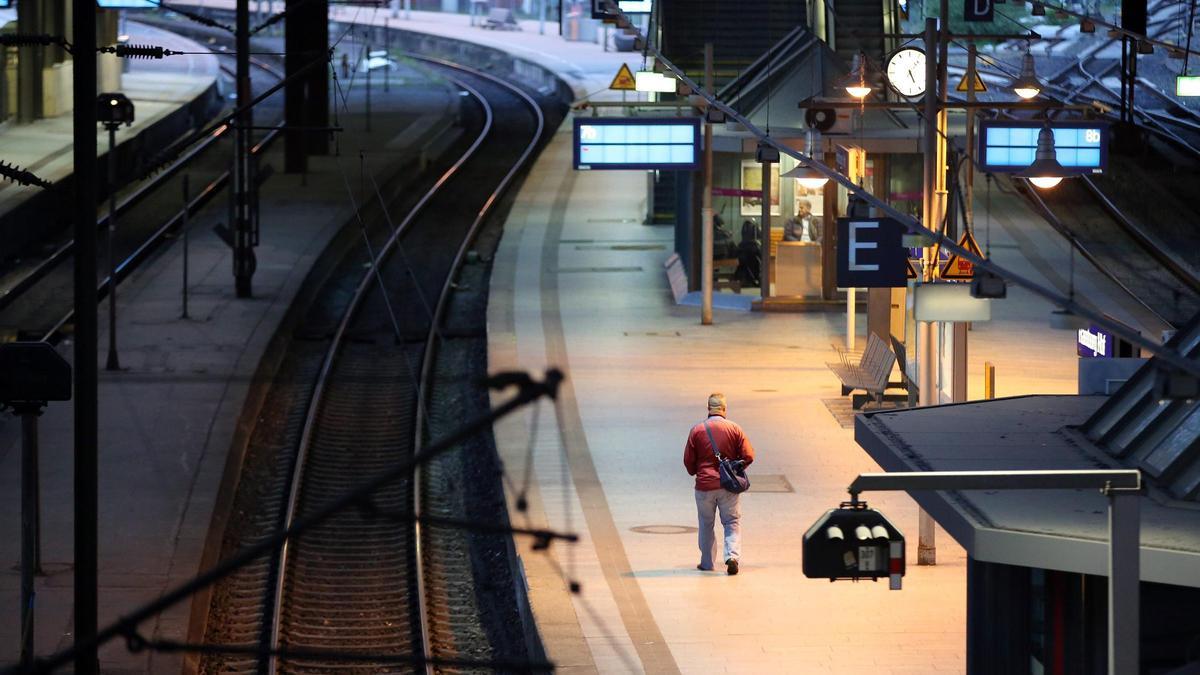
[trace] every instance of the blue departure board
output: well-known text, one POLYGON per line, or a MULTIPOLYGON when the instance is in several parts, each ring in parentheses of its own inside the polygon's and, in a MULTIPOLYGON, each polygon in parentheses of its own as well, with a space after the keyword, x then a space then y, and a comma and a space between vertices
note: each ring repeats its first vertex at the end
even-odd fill
MULTIPOLYGON (((1018 172, 1033 163, 1036 153, 1038 135, 1045 122, 1039 121, 984 120, 980 122, 979 137, 979 152, 980 164, 985 171, 1002 172, 1018 172)), ((1054 135, 1057 161, 1065 168, 1080 173, 1099 173, 1106 167, 1109 131, 1107 124, 1100 122, 1056 122, 1049 123, 1054 135)))
POLYGON ((574 167, 581 170, 627 170, 631 169, 694 170, 699 169, 700 141, 700 122, 698 118, 576 118, 574 122, 574 167))
POLYGON ((102 8, 117 9, 155 9, 159 8, 159 3, 154 0, 97 0, 98 6, 102 8))

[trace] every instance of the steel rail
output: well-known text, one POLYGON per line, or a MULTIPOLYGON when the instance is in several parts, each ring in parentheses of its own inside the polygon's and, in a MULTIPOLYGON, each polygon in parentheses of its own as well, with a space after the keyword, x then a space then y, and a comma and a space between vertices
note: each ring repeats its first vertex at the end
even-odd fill
MULTIPOLYGON (((287 530, 295 522, 306 461, 316 430, 320 408, 324 399, 338 353, 357 310, 369 289, 378 282, 375 274, 369 272, 362 277, 341 318, 324 359, 309 401, 291 480, 287 507, 282 529, 287 530)), ((409 211, 402 222, 395 227, 370 264, 373 270, 393 252, 399 240, 425 206, 476 152, 491 132, 493 121, 492 109, 480 92, 464 82, 449 78, 459 87, 472 95, 484 109, 485 119, 483 129, 466 151, 448 168, 409 211)), ((291 540, 286 540, 279 549, 275 589, 269 620, 271 625, 270 646, 272 652, 278 650, 281 633, 282 607, 288 561, 291 553, 291 540)), ((273 652, 268 660, 267 672, 271 675, 278 673, 279 659, 273 652)), ((419 610, 424 625, 427 615, 423 598, 418 596, 419 610)), ((428 641, 426 626, 421 625, 422 641, 428 641)))
MULTIPOLYGON (((117 206, 117 215, 121 216, 140 203, 178 173, 193 159, 219 140, 227 129, 227 124, 215 130, 210 136, 189 150, 165 169, 138 187, 130 194, 120 200, 117 206)), ((2 311, 60 264, 68 260, 74 249, 74 238, 62 245, 23 275, 11 286, 0 295, 0 311, 2 311)), ((209 192, 221 188, 229 177, 226 170, 198 192, 206 197, 202 200, 193 200, 196 210, 212 196, 209 192)), ((270 134, 250 150, 255 154, 261 152, 275 140, 275 134, 270 134)), ((106 209, 97 220, 97 229, 101 230, 108 225, 110 215, 106 209)), ((277 77, 281 77, 278 71, 263 62, 251 61, 259 67, 277 77)), ((101 299, 107 292, 107 280, 101 284, 101 299)), ((121 263, 118 268, 124 267, 127 260, 121 263)), ((161 231, 151 237, 160 235, 161 231)), ((58 325, 66 322, 61 320, 58 325)))
MULTIPOLYGON (((524 167, 539 143, 545 127, 544 114, 532 97, 518 87, 497 77, 479 70, 440 59, 409 53, 405 55, 417 60, 461 70, 509 89, 523 99, 534 113, 537 120, 537 128, 530 143, 490 195, 478 212, 457 250, 437 299, 423 353, 417 396, 417 411, 414 433, 414 453, 419 454, 424 448, 425 425, 437 346, 438 328, 442 322, 458 270, 485 219, 490 215, 494 206, 517 175, 524 167)), ((419 607, 421 619, 427 629, 423 631, 426 656, 432 656, 431 632, 428 628, 427 606, 425 602, 421 518, 422 513, 421 466, 417 466, 413 481, 417 565, 418 569, 418 587, 422 589, 419 607)), ((426 675, 434 675, 434 666, 426 662, 426 675)))
POLYGON ((1183 262, 1155 242, 1151 238, 1108 199, 1087 175, 1081 175, 1084 183, 1101 205, 1128 234, 1137 241, 1160 263, 1165 267, 1189 288, 1194 293, 1200 296, 1200 277, 1183 262))
POLYGON ((1114 283, 1131 298, 1140 305, 1167 328, 1176 328, 1175 324, 1165 318, 1110 271, 1060 220, 1036 190, 1023 190, 1025 195, 1037 208, 1054 229, 1060 233, 1067 241, 1068 245, 1076 250, 1104 276, 1114 283))

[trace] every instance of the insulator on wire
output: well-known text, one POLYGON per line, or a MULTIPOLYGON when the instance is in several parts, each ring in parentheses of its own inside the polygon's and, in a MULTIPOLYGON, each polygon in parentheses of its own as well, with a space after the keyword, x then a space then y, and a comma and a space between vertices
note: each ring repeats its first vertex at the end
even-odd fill
POLYGON ((48 189, 51 185, 31 172, 10 164, 0 161, 0 177, 20 185, 32 185, 48 189))
POLYGON ((119 44, 115 46, 106 48, 101 51, 108 53, 113 53, 120 58, 145 59, 159 59, 175 54, 170 50, 159 46, 145 45, 119 44))

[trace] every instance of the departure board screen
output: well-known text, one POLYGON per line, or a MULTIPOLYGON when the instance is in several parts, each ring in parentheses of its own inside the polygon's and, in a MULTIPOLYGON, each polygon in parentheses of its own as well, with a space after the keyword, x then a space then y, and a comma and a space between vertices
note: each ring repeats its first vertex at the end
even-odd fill
POLYGON ((699 168, 700 140, 700 123, 698 118, 576 118, 574 122, 574 167, 581 170, 626 170, 630 169, 695 170, 699 168))
MULTIPOLYGON (((984 171, 1005 172, 1017 172, 1031 165, 1035 159, 1038 135, 1045 122, 1037 121, 984 120, 980 123, 979 138, 979 155, 984 171)), ((1080 173, 1099 173, 1106 167, 1109 129, 1106 124, 1099 122, 1050 122, 1054 134, 1056 159, 1066 169, 1080 173)))

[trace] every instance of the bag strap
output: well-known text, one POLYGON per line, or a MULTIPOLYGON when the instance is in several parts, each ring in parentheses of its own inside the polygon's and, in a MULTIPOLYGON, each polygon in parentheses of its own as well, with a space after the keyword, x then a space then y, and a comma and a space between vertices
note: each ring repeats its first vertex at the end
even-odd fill
POLYGON ((705 420, 703 424, 704 424, 707 433, 710 440, 710 444, 718 461, 718 462, 723 461, 714 438, 707 420, 705 420))

